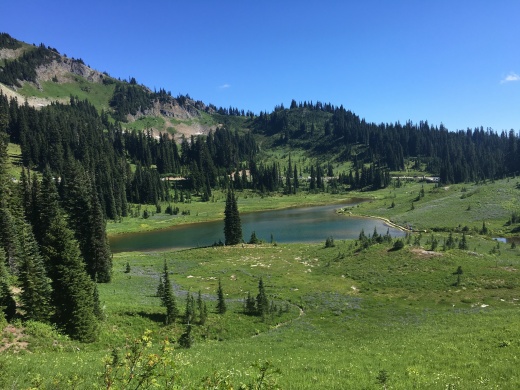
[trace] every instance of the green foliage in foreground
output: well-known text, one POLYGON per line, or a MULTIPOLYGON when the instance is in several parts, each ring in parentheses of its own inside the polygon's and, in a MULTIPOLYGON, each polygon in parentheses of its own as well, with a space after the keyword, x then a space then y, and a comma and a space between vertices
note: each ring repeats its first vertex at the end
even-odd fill
MULTIPOLYGON (((16 355, 4 351, 3 367, 4 385, 10 388, 26 388, 38 382, 43 389, 74 379, 78 388, 103 387, 104 357, 110 357, 114 348, 119 351, 130 340, 141 337, 150 328, 156 340, 170 340, 176 371, 175 383, 182 388, 228 388, 225 384, 247 384, 260 373, 250 367, 256 362, 268 361, 282 373, 276 377, 279 388, 292 389, 383 388, 437 389, 442 388, 475 389, 516 389, 520 384, 517 361, 520 351, 519 309, 520 285, 518 274, 520 251, 502 247, 499 252, 491 253, 496 243, 468 234, 469 251, 455 249, 431 252, 425 235, 422 239, 424 248, 413 246, 414 238, 406 239, 403 249, 392 251, 393 243, 374 244, 363 250, 357 241, 335 241, 335 247, 325 248, 323 244, 309 245, 251 245, 209 248, 167 253, 125 253, 114 256, 114 282, 97 286, 106 317, 98 342, 83 345, 55 335, 52 330, 25 330, 29 353, 22 350, 16 355), (158 279, 162 275, 165 259, 169 267, 172 287, 177 297, 184 300, 188 291, 199 291, 210 309, 205 325, 193 324, 191 349, 179 349, 177 342, 187 327, 178 321, 164 326, 165 310, 156 294, 158 279), (289 311, 273 312, 264 319, 244 314, 244 298, 256 294, 261 277, 268 298, 289 311), (219 277, 222 283, 228 310, 220 316, 215 310, 219 277), (221 382, 221 387, 204 386, 221 382), (459 266, 464 270, 462 275, 456 274, 459 266)), ((455 233, 454 240, 461 241, 463 235, 455 233)), ((443 234, 434 236, 442 243, 443 234)))

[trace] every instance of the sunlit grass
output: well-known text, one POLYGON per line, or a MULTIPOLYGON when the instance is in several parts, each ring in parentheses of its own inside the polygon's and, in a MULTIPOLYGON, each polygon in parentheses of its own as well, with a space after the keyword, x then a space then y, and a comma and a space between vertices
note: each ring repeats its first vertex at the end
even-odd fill
POLYGON ((106 85, 101 83, 93 83, 88 81, 80 76, 70 74, 72 80, 68 83, 56 83, 51 81, 41 82, 42 89, 40 90, 30 83, 24 83, 23 87, 18 92, 25 96, 32 96, 46 98, 52 100, 67 101, 72 96, 77 96, 81 101, 86 99, 99 110, 103 109, 108 111, 109 107, 109 102, 114 92, 115 84, 106 85))
MULTIPOLYGON (((408 245, 398 251, 391 251, 392 244, 377 244, 361 251, 355 240, 337 241, 335 247, 327 248, 322 244, 252 245, 195 249, 176 252, 145 253, 122 253, 114 256, 114 279, 112 283, 98 285, 106 316, 99 341, 88 346, 61 339, 57 343, 39 342, 40 346, 7 361, 6 375, 8 385, 16 381, 20 388, 26 388, 32 379, 78 376, 79 388, 88 388, 101 370, 101 358, 129 338, 137 337, 146 329, 151 329, 157 338, 177 339, 185 327, 179 323, 166 327, 162 325, 164 310, 155 294, 164 261, 168 263, 179 307, 183 312, 187 291, 195 294, 200 290, 211 313, 205 326, 194 326, 195 343, 191 349, 176 351, 182 363, 182 375, 179 381, 189 388, 198 388, 202 378, 220 370, 238 382, 252 373, 249 365, 259 360, 269 360, 282 371, 278 383, 285 389, 378 388, 377 377, 380 371, 387 371, 390 388, 438 389, 451 386, 459 389, 517 388, 520 384, 516 361, 520 348, 519 280, 517 274, 520 264, 519 250, 502 249, 500 255, 487 252, 493 242, 473 236, 469 242, 478 252, 455 250, 431 252, 408 245), (242 314, 242 303, 247 292, 256 293, 259 277, 263 278, 269 298, 289 307, 289 311, 263 320, 242 314), (215 313, 217 284, 221 279, 228 305, 228 312, 222 316, 215 313), (464 271, 459 285, 454 273, 459 264, 464 271), (125 272, 127 262, 131 272, 125 272)), ((424 238, 421 246, 428 247, 424 238)))

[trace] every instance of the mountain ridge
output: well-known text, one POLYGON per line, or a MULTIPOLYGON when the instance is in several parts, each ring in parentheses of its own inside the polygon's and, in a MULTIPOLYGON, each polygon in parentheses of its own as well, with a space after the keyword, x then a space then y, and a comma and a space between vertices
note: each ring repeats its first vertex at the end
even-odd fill
POLYGON ((185 96, 174 97, 168 92, 161 89, 158 94, 145 85, 138 84, 133 77, 129 81, 113 78, 108 73, 96 70, 85 64, 82 59, 70 58, 62 54, 56 49, 44 45, 36 46, 15 39, 5 33, 0 33, 0 75, 6 76, 6 65, 21 64, 22 71, 13 76, 11 83, 7 83, 4 76, 0 83, 0 91, 10 98, 15 98, 19 101, 26 101, 30 105, 37 108, 49 105, 53 102, 68 104, 71 95, 89 99, 100 111, 105 110, 123 122, 123 127, 141 129, 141 124, 136 122, 145 118, 158 118, 159 120, 149 120, 144 122, 157 124, 155 126, 144 126, 158 137, 159 133, 166 132, 178 139, 184 136, 207 134, 218 127, 219 123, 206 123, 201 120, 202 114, 215 112, 215 108, 185 96), (117 113, 112 104, 114 98, 112 89, 114 85, 130 85, 142 91, 151 101, 150 107, 140 107, 133 112, 117 113), (41 58, 28 65, 24 55, 28 55, 38 49, 43 53, 41 58), (89 95, 97 94, 92 99, 89 95))

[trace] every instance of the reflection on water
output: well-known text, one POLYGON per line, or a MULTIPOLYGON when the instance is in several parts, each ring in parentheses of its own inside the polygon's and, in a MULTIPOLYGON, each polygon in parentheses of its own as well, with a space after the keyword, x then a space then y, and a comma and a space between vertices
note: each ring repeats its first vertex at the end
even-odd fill
MULTIPOLYGON (((362 228, 367 234, 372 234, 375 227, 379 234, 385 234, 388 230, 393 237, 400 237, 405 235, 402 231, 388 226, 382 221, 376 219, 352 217, 337 214, 336 210, 347 205, 335 205, 306 207, 251 213, 241 215, 242 228, 244 241, 248 241, 254 230, 257 238, 270 243, 271 238, 280 243, 308 242, 324 242, 327 237, 331 236, 336 240, 357 238, 362 228)), ((224 243, 223 221, 209 222, 178 226, 158 231, 118 235, 110 238, 110 245, 113 253, 128 251, 144 251, 187 248, 208 246, 220 241, 224 243)))

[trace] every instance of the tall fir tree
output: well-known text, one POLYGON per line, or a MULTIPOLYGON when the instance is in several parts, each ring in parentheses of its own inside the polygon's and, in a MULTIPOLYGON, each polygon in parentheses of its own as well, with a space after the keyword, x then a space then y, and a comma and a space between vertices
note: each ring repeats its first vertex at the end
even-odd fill
POLYGON ((262 278, 260 278, 258 285, 258 293, 256 299, 256 309, 257 315, 264 317, 268 314, 269 308, 269 304, 265 290, 264 284, 262 278))
POLYGON ((59 196, 55 180, 52 175, 49 169, 44 170, 39 192, 37 195, 37 204, 36 209, 37 219, 37 223, 33 225, 33 230, 36 238, 40 246, 45 246, 45 237, 54 219, 57 218, 60 211, 59 196))
POLYGON ((0 199, 0 246, 4 248, 6 255, 8 268, 12 274, 17 274, 21 257, 20 236, 20 225, 11 211, 9 205, 8 197, 4 197, 0 199))
POLYGON ((199 325, 204 325, 207 319, 207 314, 208 316, 206 303, 202 300, 202 295, 200 289, 198 292, 197 302, 197 306, 199 315, 199 325))
POLYGON ((183 319, 185 324, 190 324, 194 321, 195 315, 195 304, 193 295, 188 291, 186 298, 186 303, 184 317, 183 319))
POLYGON ((225 245, 234 245, 239 244, 242 240, 242 233, 241 222, 236 199, 234 191, 230 188, 227 193, 226 203, 225 207, 224 216, 224 225, 225 245))
POLYGON ((3 315, 5 319, 9 322, 15 316, 16 312, 16 303, 13 297, 10 287, 10 275, 7 269, 6 264, 6 259, 5 252, 0 245, 0 315, 3 315))
POLYGON ((245 314, 250 315, 255 315, 256 313, 256 309, 255 298, 252 297, 250 292, 249 291, 246 300, 245 298, 244 306, 244 310, 245 314))
POLYGON ((42 322, 48 322, 52 314, 53 309, 51 304, 52 292, 51 284, 49 279, 36 241, 33 235, 31 228, 28 224, 24 224, 20 230, 20 234, 21 260, 19 265, 18 274, 19 283, 21 290, 20 297, 21 305, 25 318, 42 322))
POLYGON ((8 137, 0 127, 0 246, 5 250, 5 254, 7 258, 7 264, 12 273, 16 272, 18 258, 20 250, 18 237, 19 235, 17 230, 18 226, 11 209, 12 196, 13 192, 8 172, 8 160, 7 149, 8 137))
POLYGON ((87 269, 91 268, 90 276, 99 283, 107 283, 111 281, 112 273, 112 257, 106 233, 106 224, 99 199, 92 187, 91 196, 91 211, 89 220, 90 234, 89 239, 90 245, 90 249, 86 251, 85 258, 87 265, 87 269))
POLYGON ((86 265, 87 272, 94 281, 105 283, 110 282, 112 273, 112 264, 111 255, 106 235, 104 215, 95 185, 95 179, 90 177, 79 164, 71 160, 67 165, 66 174, 62 180, 64 205, 69 217, 69 226, 74 232, 80 247, 81 253, 86 265))
POLYGON ((221 281, 220 277, 219 280, 217 294, 217 313, 220 314, 224 314, 227 310, 224 294, 221 282, 221 281))
POLYGON ((166 312, 165 323, 167 325, 174 323, 179 314, 175 296, 173 292, 169 276, 169 272, 167 264, 165 259, 162 280, 162 294, 161 299, 162 305, 166 308, 166 312))
POLYGON ((84 342, 91 342, 97 339, 99 330, 98 321, 96 316, 95 285, 87 273, 82 259, 78 244, 74 237, 74 233, 69 229, 63 216, 59 212, 54 218, 44 238, 46 256, 49 263, 49 276, 51 277, 53 290, 52 299, 55 309, 54 322, 72 338, 84 342))
POLYGON ((289 157, 288 166, 286 170, 286 181, 285 186, 286 184, 285 192, 288 194, 292 194, 293 192, 291 181, 291 177, 293 174, 292 166, 291 161, 291 157, 289 153, 289 157))

